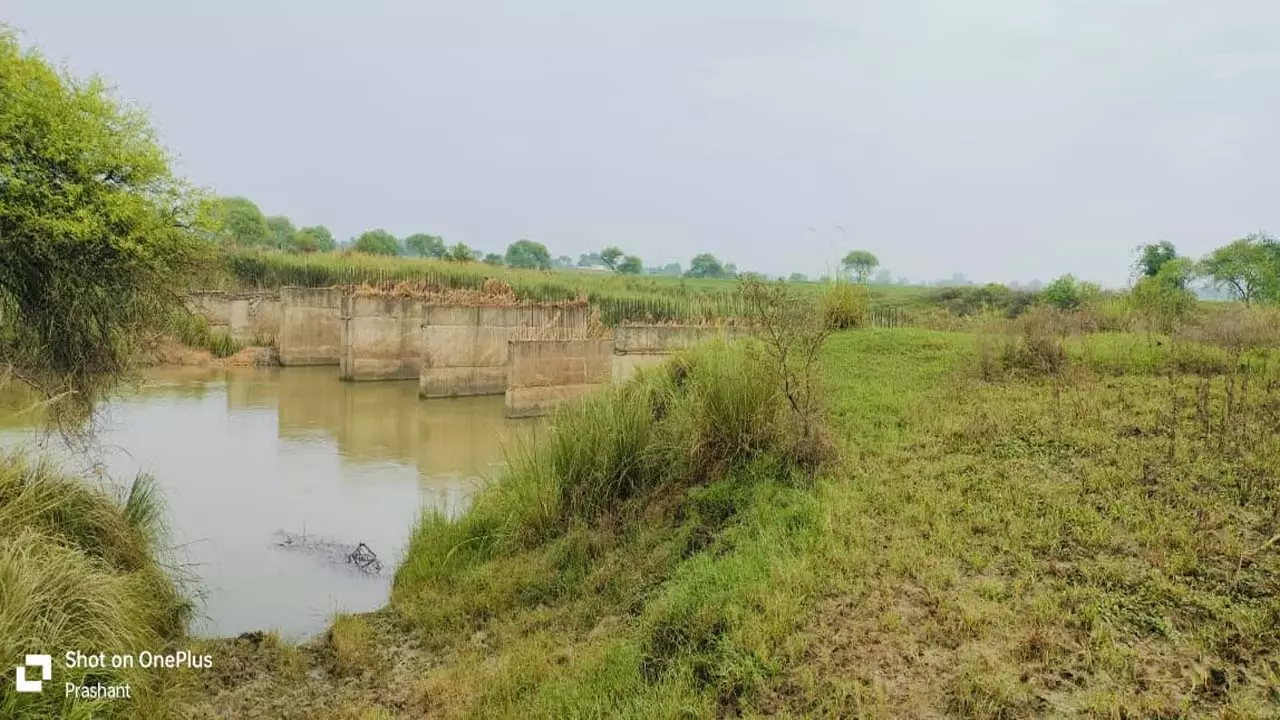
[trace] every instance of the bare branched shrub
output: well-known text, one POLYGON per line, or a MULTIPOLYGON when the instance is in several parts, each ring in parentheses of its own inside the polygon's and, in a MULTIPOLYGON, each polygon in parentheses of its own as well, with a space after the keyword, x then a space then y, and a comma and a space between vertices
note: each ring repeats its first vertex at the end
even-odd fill
POLYGON ((832 324, 812 299, 799 294, 785 283, 768 283, 753 277, 742 280, 741 291, 753 329, 770 357, 798 429, 795 456, 804 459, 804 463, 814 468, 833 456, 836 449, 825 424, 825 406, 821 390, 818 366, 824 344, 832 331, 832 324))

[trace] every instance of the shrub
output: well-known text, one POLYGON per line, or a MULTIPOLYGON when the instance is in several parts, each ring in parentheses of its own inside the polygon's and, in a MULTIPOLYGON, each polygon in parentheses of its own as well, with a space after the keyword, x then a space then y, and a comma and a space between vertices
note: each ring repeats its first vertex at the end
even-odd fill
POLYGON ((984 379, 995 379, 1009 373, 1018 373, 1036 375, 1053 375, 1062 373, 1068 365, 1068 355, 1062 340, 1066 332, 1064 317, 1056 311, 1048 308, 1038 308, 1001 327, 996 337, 985 334, 980 336, 978 348, 979 371, 984 379))
POLYGON ((822 296, 821 311, 829 327, 840 330, 865 327, 868 323, 870 308, 869 290, 864 285, 838 281, 828 287, 822 296))

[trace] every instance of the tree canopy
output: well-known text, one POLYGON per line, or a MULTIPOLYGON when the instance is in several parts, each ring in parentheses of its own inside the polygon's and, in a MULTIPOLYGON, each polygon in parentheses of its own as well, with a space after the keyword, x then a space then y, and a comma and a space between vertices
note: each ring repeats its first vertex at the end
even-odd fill
POLYGON ((624 252, 619 248, 615 246, 611 246, 600 252, 598 257, 603 265, 611 270, 616 270, 618 262, 624 257, 624 252))
POLYGON ((1136 265, 1139 274, 1144 277, 1155 277, 1160 271, 1164 264, 1178 257, 1175 246, 1171 242, 1163 241, 1158 243, 1150 243, 1139 247, 1136 265))
POLYGON ((272 216, 265 219, 269 234, 268 244, 273 248, 286 250, 293 249, 296 229, 292 222, 286 216, 272 216))
POLYGON ((419 257, 436 258, 442 257, 446 250, 445 242, 441 237, 424 233, 415 233, 405 238, 405 245, 408 252, 419 257))
POLYGON ((616 270, 619 274, 638 275, 643 272, 643 261, 637 256, 633 255, 629 255, 624 258, 622 262, 617 265, 616 270))
POLYGON ((689 270, 685 273, 688 278, 720 278, 726 276, 725 266, 711 253, 700 253, 692 258, 689 270))
POLYGON ((328 252, 336 249, 336 242, 330 230, 324 224, 302 228, 295 233, 294 245, 300 252, 328 252))
POLYGON ((551 265, 551 260, 548 250, 543 244, 526 239, 522 239, 510 244, 506 251, 505 258, 506 265, 515 268, 538 269, 549 269, 551 265))
POLYGON ((1280 284, 1280 246, 1275 239, 1263 233, 1254 233, 1217 249, 1200 262, 1200 272, 1218 286, 1226 287, 1234 297, 1243 301, 1247 305, 1260 298, 1275 298, 1280 284))
POLYGON ((375 229, 364 232, 358 237, 353 245, 355 251, 367 254, 393 256, 399 254, 400 250, 399 242, 394 235, 384 229, 375 229))
POLYGON ((54 67, 36 52, 21 49, 14 34, 0 29, 0 261, 0 373, 16 377, 59 401, 55 406, 86 410, 129 368, 137 339, 159 330, 171 311, 181 307, 181 288, 210 261, 213 247, 198 236, 226 215, 227 205, 211 208, 200 194, 172 174, 170 158, 160 146, 145 114, 116 100, 101 79, 80 80, 54 67))
POLYGON ((217 218, 219 225, 219 232, 221 236, 238 245, 257 247, 268 245, 271 238, 271 231, 263 214, 255 203, 244 197, 229 197, 220 199, 217 203, 218 207, 217 218))
POLYGON ((466 244, 459 242, 447 249, 442 259, 452 262, 464 263, 476 260, 476 252, 466 244))
POLYGON ((875 255, 865 250, 852 250, 842 260, 843 267, 854 274, 856 280, 861 283, 865 283, 872 271, 880 264, 875 255))

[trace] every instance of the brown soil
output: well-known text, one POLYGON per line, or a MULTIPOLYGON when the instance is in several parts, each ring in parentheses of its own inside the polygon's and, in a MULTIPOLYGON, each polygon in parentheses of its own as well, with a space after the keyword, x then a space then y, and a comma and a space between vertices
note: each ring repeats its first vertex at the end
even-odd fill
POLYGON ((189 347, 173 340, 165 339, 159 341, 142 356, 140 364, 147 367, 164 366, 207 367, 212 368, 233 367, 268 366, 278 365, 278 356, 274 347, 266 346, 249 346, 228 357, 216 358, 207 350, 189 347))

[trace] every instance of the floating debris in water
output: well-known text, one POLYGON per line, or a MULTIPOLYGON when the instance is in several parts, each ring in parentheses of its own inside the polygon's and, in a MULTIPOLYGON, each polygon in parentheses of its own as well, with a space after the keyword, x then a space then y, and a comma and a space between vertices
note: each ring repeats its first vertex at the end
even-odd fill
POLYGON ((380 574, 383 568, 383 564, 374 551, 364 542, 357 543, 354 548, 349 544, 336 542, 302 534, 296 534, 277 530, 274 543, 276 547, 302 551, 321 556, 333 565, 344 564, 353 566, 364 574, 380 574))
POLYGON ((372 572, 377 573, 382 570, 382 564, 373 550, 368 547, 365 543, 360 542, 357 546, 347 557, 348 563, 354 564, 362 570, 366 572, 372 572))

